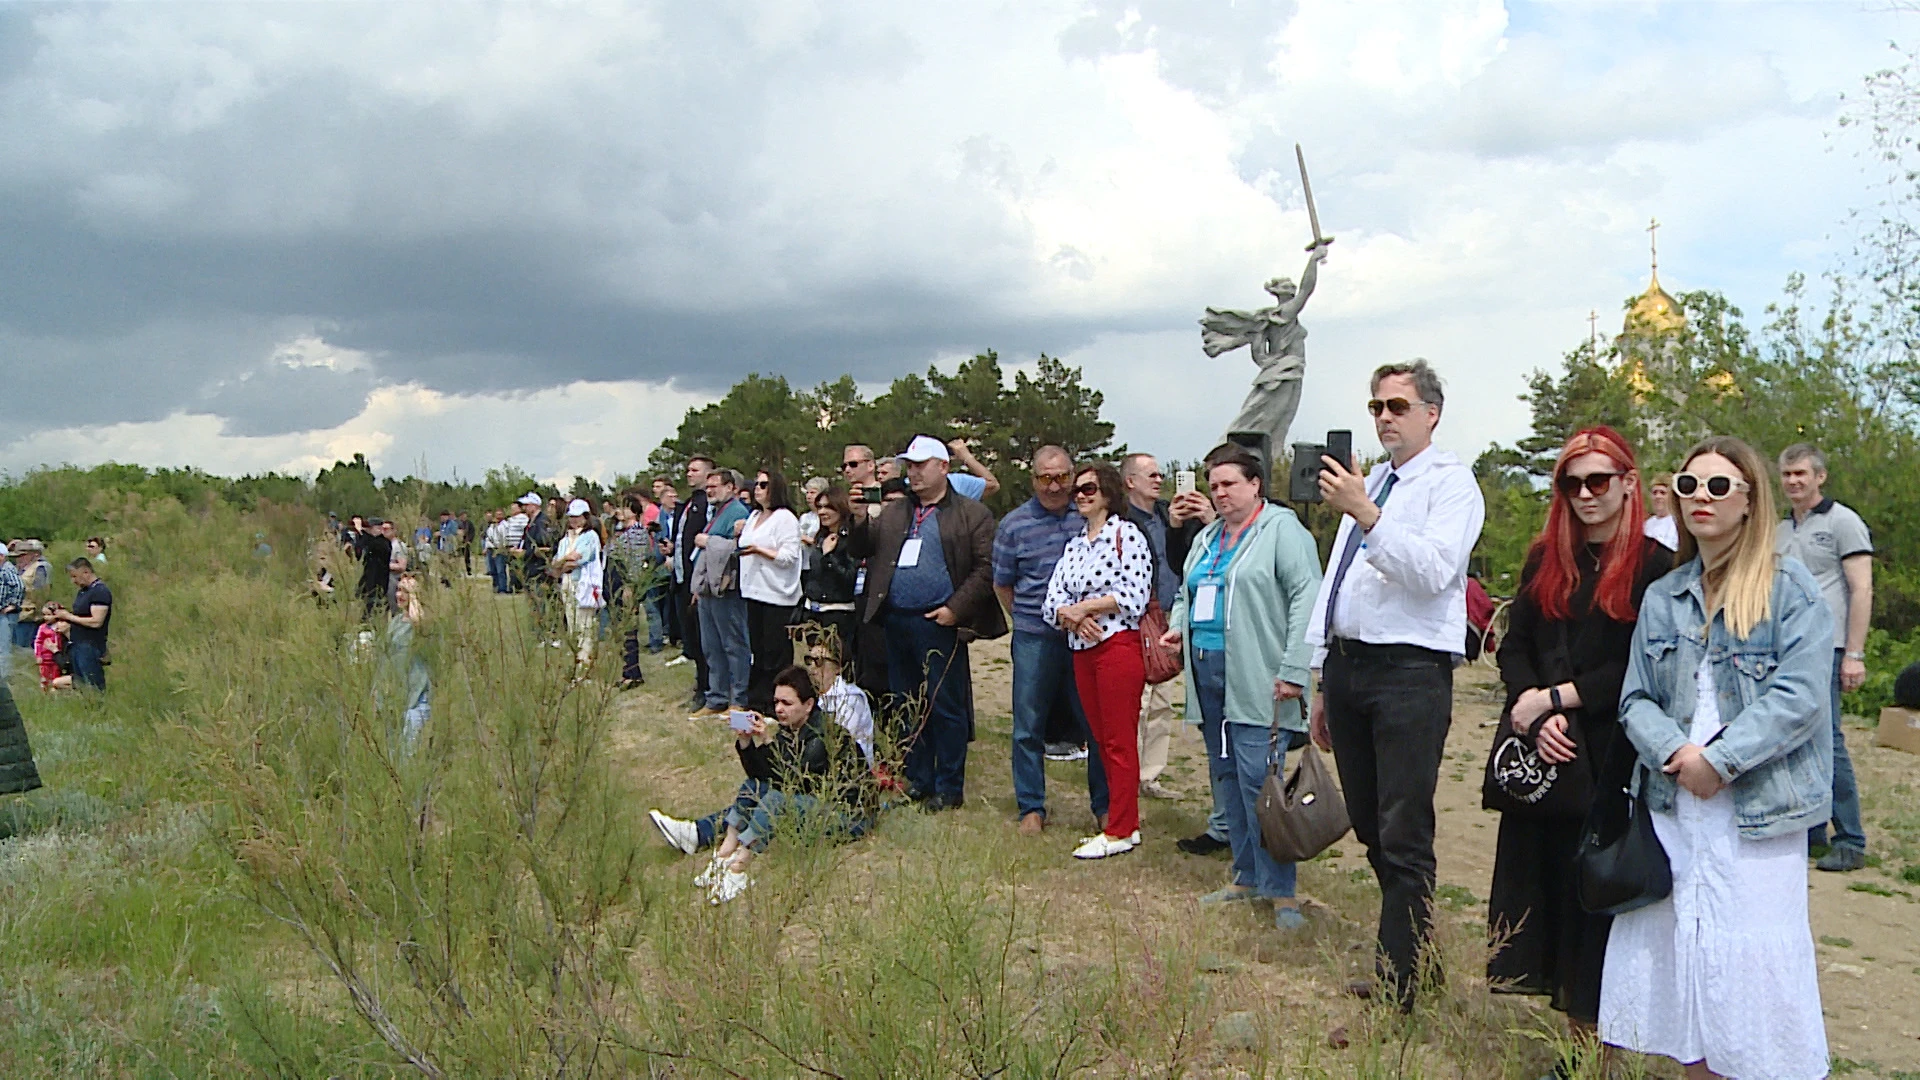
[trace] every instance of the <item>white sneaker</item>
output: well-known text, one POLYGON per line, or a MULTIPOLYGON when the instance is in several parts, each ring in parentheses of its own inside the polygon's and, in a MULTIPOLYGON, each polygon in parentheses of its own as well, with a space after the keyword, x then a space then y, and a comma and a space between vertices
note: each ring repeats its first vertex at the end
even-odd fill
POLYGON ((725 873, 726 861, 717 853, 710 859, 704 870, 694 878, 693 883, 696 888, 710 889, 717 880, 725 873))
POLYGON ((665 662, 664 666, 678 666, 689 662, 686 656, 682 655, 665 662))
POLYGON ((1099 859, 1129 852, 1140 844, 1140 833, 1136 831, 1129 836, 1122 838, 1111 837, 1103 834, 1089 838, 1073 851, 1073 856, 1078 859, 1099 859))
POLYGON ((668 843, 685 854, 694 854, 698 848, 698 830, 695 822, 673 818, 655 809, 649 811, 649 816, 668 843))
POLYGON ((713 884, 709 891, 709 903, 716 906, 734 900, 744 892, 750 883, 746 873, 728 868, 713 884))

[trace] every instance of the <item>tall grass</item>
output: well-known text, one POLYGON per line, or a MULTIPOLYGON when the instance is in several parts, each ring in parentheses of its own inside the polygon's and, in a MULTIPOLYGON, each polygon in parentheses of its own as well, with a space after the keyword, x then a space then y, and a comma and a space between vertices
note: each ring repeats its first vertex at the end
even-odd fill
MULTIPOLYGON (((812 818, 782 825, 741 900, 715 909, 687 884, 696 867, 656 842, 641 813, 649 805, 723 801, 739 778, 724 734, 688 725, 666 706, 684 691, 657 665, 649 689, 618 697, 611 689, 617 639, 602 643, 595 678, 575 683, 572 650, 524 604, 475 587, 431 588, 415 646, 432 674, 432 717, 416 742, 402 734, 403 672, 378 637, 363 643, 356 606, 305 599, 305 517, 130 502, 116 512, 114 662, 107 696, 45 699, 15 676, 48 789, 0 805, 0 1037, 0 1075, 880 1077, 1537 1077, 1551 1060, 1554 1025, 1519 1002, 1485 994, 1480 933, 1451 912, 1442 921, 1449 988, 1411 1017, 1356 1011, 1333 994, 1366 938, 1377 892, 1318 863, 1303 868, 1303 885, 1321 900, 1310 935, 1280 940, 1263 914, 1203 912, 1189 901, 1191 870, 1150 853, 1087 869, 1012 843, 1000 813, 979 804, 937 817, 892 810, 871 840, 843 843, 812 818), (1350 1046, 1331 1049, 1325 1030, 1345 1023, 1350 1046)), ((977 761, 1005 754, 1004 733, 984 716, 977 761)))

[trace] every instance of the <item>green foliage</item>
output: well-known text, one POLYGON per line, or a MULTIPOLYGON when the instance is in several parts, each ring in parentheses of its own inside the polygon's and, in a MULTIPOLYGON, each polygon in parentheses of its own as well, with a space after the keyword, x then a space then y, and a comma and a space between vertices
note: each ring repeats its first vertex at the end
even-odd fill
POLYGON ((862 442, 882 454, 899 451, 917 433, 946 439, 965 438, 976 455, 1002 481, 1002 494, 990 502, 1002 512, 1026 497, 1026 464, 1041 445, 1060 444, 1078 459, 1124 452, 1112 445, 1113 425, 1100 417, 1103 396, 1083 382, 1081 371, 1043 354, 1031 373, 1018 371, 1009 387, 996 353, 989 351, 962 362, 951 375, 936 370, 898 377, 885 392, 868 401, 849 375, 802 392, 791 387, 783 376, 749 375, 713 405, 689 410, 676 433, 651 454, 648 465, 655 473, 678 477, 692 454, 705 453, 722 465, 748 472, 771 465, 795 481, 812 476, 837 477, 843 446, 862 442))

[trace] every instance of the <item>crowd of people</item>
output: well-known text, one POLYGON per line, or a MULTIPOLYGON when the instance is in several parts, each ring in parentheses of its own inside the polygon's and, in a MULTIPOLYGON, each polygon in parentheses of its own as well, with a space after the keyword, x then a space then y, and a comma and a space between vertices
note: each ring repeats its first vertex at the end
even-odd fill
MULTIPOLYGON (((1267 462, 1232 442, 1206 457, 1204 494, 1184 478, 1170 499, 1156 458, 1084 463, 1049 445, 1031 460, 1032 497, 997 522, 953 470, 959 448, 922 435, 891 460, 848 446, 839 482, 809 484, 798 516, 779 473, 762 469, 752 483, 698 456, 686 468, 694 496, 667 514, 673 605, 695 677, 692 717, 729 719, 745 778, 732 805, 696 820, 652 812, 663 837, 684 853, 713 852, 696 881, 717 904, 738 896, 781 816, 825 807, 824 828, 851 837, 873 829, 878 801, 843 739, 863 724, 870 758, 873 717, 897 718, 904 795, 933 813, 963 804, 974 715, 968 644, 1011 631, 1015 832, 1034 838, 1051 825, 1044 763, 1050 723, 1063 712, 1083 724, 1093 748, 1086 775, 1096 829, 1071 851, 1080 860, 1121 856, 1141 843, 1139 798, 1162 795, 1173 697, 1144 674, 1155 649, 1174 653, 1186 684, 1186 721, 1201 728, 1213 806, 1206 833, 1179 841, 1183 851, 1232 850, 1227 880, 1200 902, 1270 904, 1279 931, 1304 928, 1294 865, 1273 858, 1257 807, 1269 769, 1309 741, 1333 753, 1348 817, 1380 884, 1375 975, 1348 988, 1407 1009, 1439 970, 1428 955, 1436 874, 1434 798, 1452 715, 1454 670, 1481 636, 1468 622, 1468 562, 1484 521, 1482 495, 1468 464, 1432 443, 1445 403, 1440 378, 1419 360, 1375 371, 1367 406, 1386 459, 1367 470, 1326 457, 1318 485, 1341 522, 1325 565, 1303 522, 1270 490, 1267 462), (792 667, 792 626, 807 649, 804 667, 792 667)), ((1672 472, 1643 478, 1629 441, 1604 426, 1573 435, 1555 464, 1546 525, 1531 546, 1496 658, 1507 693, 1487 778, 1489 807, 1501 811, 1490 910, 1490 980, 1499 991, 1543 995, 1568 1017, 1574 1047, 1604 1044, 1669 1057, 1697 1076, 1820 1078, 1828 1064, 1806 897, 1809 864, 1840 873, 1865 865, 1866 839, 1840 722, 1839 693, 1860 686, 1871 601, 1871 537, 1858 515, 1823 495, 1827 462, 1815 446, 1785 447, 1774 466, 1736 438, 1703 439, 1672 472), (1673 884, 1602 914, 1582 902, 1580 846, 1588 828, 1626 828, 1627 792, 1644 803, 1673 884), (1776 479, 1791 511, 1775 515, 1776 479)))
MULTIPOLYGON (((1485 517, 1480 487, 1467 464, 1432 441, 1445 407, 1443 383, 1424 360, 1377 369, 1366 405, 1385 458, 1369 469, 1323 457, 1319 493, 1341 521, 1326 562, 1260 454, 1229 441, 1174 486, 1151 454, 1088 462, 1046 445, 1030 460, 1031 496, 998 521, 983 502, 1000 483, 964 444, 918 435, 894 456, 846 446, 838 478, 794 484, 775 467, 742 474, 697 454, 685 466, 686 495, 666 476, 595 505, 528 494, 475 525, 448 513, 406 542, 389 522, 356 519, 341 529, 367 611, 418 619, 407 582, 427 567, 466 559, 476 535, 495 591, 524 595, 566 630, 581 678, 613 621, 622 627, 622 686, 643 682, 639 656, 677 645, 692 674, 688 718, 727 723, 744 778, 731 804, 700 817, 651 816, 668 844, 708 859, 695 879, 715 904, 737 898, 783 819, 853 838, 874 829, 891 792, 931 813, 964 805, 976 716, 969 645, 1011 633, 1013 831, 1031 839, 1053 827, 1045 764, 1056 741, 1083 742, 1093 829, 1070 849, 1080 861, 1120 857, 1142 844, 1140 799, 1179 797, 1164 781, 1175 716, 1170 674, 1184 676, 1186 722, 1200 729, 1212 802, 1206 830, 1177 842, 1189 854, 1231 851, 1226 879, 1199 902, 1260 904, 1281 933, 1305 928, 1294 863, 1277 859, 1262 833, 1261 794, 1270 772, 1310 742, 1333 755, 1347 815, 1380 885, 1375 974, 1348 989, 1408 1009, 1438 970, 1428 955, 1436 874, 1434 798, 1452 716, 1455 669, 1483 639, 1469 615, 1469 562, 1485 517)), ((1785 447, 1772 466, 1739 439, 1705 438, 1671 472, 1644 477, 1628 440, 1601 426, 1574 434, 1554 465, 1546 524, 1529 551, 1496 656, 1506 698, 1487 771, 1487 807, 1501 812, 1490 905, 1491 981, 1498 991, 1542 995, 1567 1016, 1575 1044, 1619 1046, 1678 1060, 1690 1076, 1821 1077, 1828 1061, 1805 897, 1809 866, 1841 873, 1866 865, 1867 838, 1840 720, 1840 694, 1861 685, 1871 601, 1872 538, 1858 515, 1822 494, 1828 462, 1813 445, 1785 447), (1582 893, 1581 845, 1598 823, 1625 828, 1626 791, 1646 806, 1672 888, 1601 912, 1582 893), (1775 515, 1776 481, 1790 512, 1775 515)), ((97 581, 78 559, 72 572, 84 596, 52 614, 67 626, 77 667, 97 581)), ((17 542, 0 590, 19 612, 21 574, 34 572, 34 548, 17 542)))
POLYGON ((86 554, 65 563, 66 574, 75 591, 71 605, 52 599, 52 570, 43 540, 17 539, 7 542, 4 561, 0 561, 0 639, 7 643, 0 650, 0 682, 10 676, 16 650, 31 653, 43 692, 66 691, 78 686, 105 690, 106 668, 111 662, 108 643, 113 598, 110 588, 100 575, 107 568, 106 539, 95 535, 84 542, 86 554))

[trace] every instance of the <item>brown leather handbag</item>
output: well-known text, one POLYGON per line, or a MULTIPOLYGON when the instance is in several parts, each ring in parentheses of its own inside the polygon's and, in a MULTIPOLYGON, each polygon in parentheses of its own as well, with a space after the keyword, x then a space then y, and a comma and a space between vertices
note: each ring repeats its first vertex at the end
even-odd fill
POLYGON ((1312 742, 1308 741, 1294 770, 1283 781, 1279 775, 1285 756, 1280 744, 1281 729, 1277 721, 1281 702, 1275 701, 1275 721, 1270 738, 1268 772, 1255 808, 1263 846, 1277 862, 1301 862, 1314 858, 1346 834, 1351 826, 1344 799, 1326 762, 1312 742))

